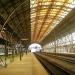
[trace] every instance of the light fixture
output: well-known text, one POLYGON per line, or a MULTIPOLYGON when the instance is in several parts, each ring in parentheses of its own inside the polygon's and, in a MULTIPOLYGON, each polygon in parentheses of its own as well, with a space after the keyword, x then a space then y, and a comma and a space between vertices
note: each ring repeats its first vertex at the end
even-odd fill
POLYGON ((6 28, 3 28, 3 30, 6 30, 6 28))
POLYGON ((29 40, 26 38, 22 38, 24 39, 20 39, 23 41, 29 40))

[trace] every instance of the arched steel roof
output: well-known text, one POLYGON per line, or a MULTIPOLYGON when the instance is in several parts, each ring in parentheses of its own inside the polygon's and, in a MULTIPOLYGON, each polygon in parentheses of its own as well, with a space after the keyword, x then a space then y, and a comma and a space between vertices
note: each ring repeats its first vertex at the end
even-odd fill
POLYGON ((36 42, 35 41, 41 42, 54 28, 55 27, 61 22, 64 18, 72 9, 73 8, 75 7, 75 1, 73 0, 30 0, 31 2, 31 25, 32 29, 31 27, 32 33, 31 31, 32 35, 32 39, 31 37, 32 41, 36 42))
POLYGON ((0 29, 1 31, 3 27, 4 28, 7 25, 9 25, 20 38, 21 39, 29 39, 21 42, 25 42, 23 43, 26 44, 30 42, 37 42, 39 43, 44 40, 47 35, 62 21, 65 17, 75 6, 75 0, 0 0, 0 16, 2 16, 5 21, 3 24, 1 22, 0 24, 2 24, 2 28, 1 26, 0 29))
POLYGON ((0 16, 2 16, 5 21, 2 23, 0 24, 2 24, 1 31, 3 27, 7 27, 7 24, 11 27, 14 32, 18 35, 20 39, 24 39, 24 38, 29 40, 25 41, 22 42, 26 42, 23 44, 27 43, 26 44, 31 41, 31 32, 30 17, 30 1, 28 0, 0 0, 0 16))

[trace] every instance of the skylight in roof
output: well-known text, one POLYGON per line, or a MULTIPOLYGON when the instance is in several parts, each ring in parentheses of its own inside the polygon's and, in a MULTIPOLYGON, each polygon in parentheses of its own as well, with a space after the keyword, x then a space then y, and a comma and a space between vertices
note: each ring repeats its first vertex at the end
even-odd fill
POLYGON ((75 0, 30 0, 31 4, 30 6, 31 10, 31 31, 32 29, 31 36, 32 34, 31 40, 34 42, 38 41, 39 42, 45 38, 47 34, 48 35, 54 27, 60 23, 60 21, 62 21, 65 16, 75 7, 75 0), (35 23, 32 23, 33 22, 35 23))

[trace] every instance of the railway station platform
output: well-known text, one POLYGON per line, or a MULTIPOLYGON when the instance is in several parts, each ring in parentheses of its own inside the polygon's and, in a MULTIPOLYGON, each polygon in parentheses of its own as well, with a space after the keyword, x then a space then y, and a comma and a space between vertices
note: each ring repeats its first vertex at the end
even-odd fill
POLYGON ((50 75, 48 73, 40 63, 36 58, 33 53, 28 53, 28 54, 23 56, 22 60, 20 62, 19 58, 15 59, 17 60, 7 66, 7 68, 0 68, 0 75, 50 75))

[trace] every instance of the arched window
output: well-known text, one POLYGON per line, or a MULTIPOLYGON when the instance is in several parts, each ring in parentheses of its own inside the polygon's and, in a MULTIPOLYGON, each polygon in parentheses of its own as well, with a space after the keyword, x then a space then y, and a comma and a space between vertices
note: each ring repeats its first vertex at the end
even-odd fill
POLYGON ((38 52, 42 50, 42 46, 40 44, 34 43, 30 45, 29 45, 28 49, 32 51, 30 52, 38 52))

